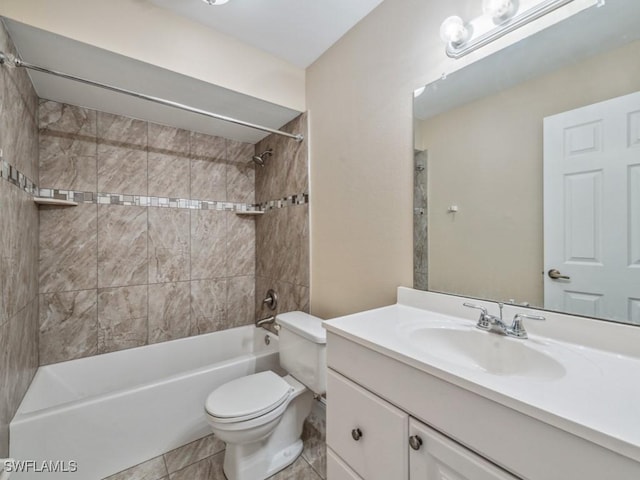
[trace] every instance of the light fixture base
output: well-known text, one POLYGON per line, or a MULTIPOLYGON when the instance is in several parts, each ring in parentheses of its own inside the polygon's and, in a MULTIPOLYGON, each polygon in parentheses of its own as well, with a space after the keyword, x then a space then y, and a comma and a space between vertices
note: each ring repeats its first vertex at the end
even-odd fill
MULTIPOLYGON (((521 12, 517 12, 515 16, 509 18, 484 33, 479 32, 475 39, 472 35, 469 40, 462 44, 456 44, 448 42, 446 46, 446 52, 447 56, 454 59, 458 59, 506 35, 511 32, 540 18, 574 1, 575 0, 542 0, 536 5, 521 12)), ((514 5, 519 6, 514 0, 511 1, 514 5)), ((471 24, 475 23, 475 20, 469 23, 471 24)), ((498 3, 502 0, 496 0, 498 3)))

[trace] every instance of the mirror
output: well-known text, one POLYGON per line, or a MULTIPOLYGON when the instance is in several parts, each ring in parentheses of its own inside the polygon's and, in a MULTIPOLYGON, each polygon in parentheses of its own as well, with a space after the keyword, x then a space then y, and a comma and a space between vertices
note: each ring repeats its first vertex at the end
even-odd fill
POLYGON ((590 8, 429 85, 414 95, 415 168, 414 197, 414 288, 512 303, 640 325, 640 92, 640 3, 636 0, 611 0, 601 7, 590 8))

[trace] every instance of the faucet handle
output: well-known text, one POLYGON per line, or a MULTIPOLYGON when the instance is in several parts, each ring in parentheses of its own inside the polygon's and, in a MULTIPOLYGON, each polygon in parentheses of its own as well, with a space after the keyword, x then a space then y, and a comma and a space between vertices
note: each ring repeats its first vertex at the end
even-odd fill
POLYGON ((523 313, 519 313, 514 316, 513 322, 511 326, 507 331, 507 335, 523 339, 529 338, 524 327, 523 319, 542 321, 547 319, 543 316, 535 315, 523 313))
POLYGON ((488 313, 487 309, 483 306, 466 302, 465 303, 464 301, 463 306, 470 308, 477 309, 482 311, 482 314, 487 315, 488 313))
POLYGON ((489 323, 486 318, 488 314, 487 309, 483 306, 466 302, 462 305, 469 308, 481 310, 481 313, 478 322, 477 326, 481 328, 485 328, 485 329, 489 327, 489 323))

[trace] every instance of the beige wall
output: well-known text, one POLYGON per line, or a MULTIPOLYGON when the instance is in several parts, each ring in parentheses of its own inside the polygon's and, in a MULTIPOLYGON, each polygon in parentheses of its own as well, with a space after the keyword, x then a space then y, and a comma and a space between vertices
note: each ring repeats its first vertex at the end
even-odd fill
POLYGON ((441 21, 448 15, 457 14, 470 18, 480 13, 480 6, 470 0, 386 0, 307 69, 307 105, 310 111, 311 157, 310 174, 311 214, 311 309, 313 314, 326 318, 394 303, 397 285, 412 286, 412 197, 413 174, 412 91, 437 77, 437 73, 451 67, 438 33, 441 21))
POLYGON ((311 117, 310 213, 311 231, 311 312, 326 318, 393 303, 397 285, 412 285, 412 148, 412 91, 425 81, 429 64, 442 55, 438 34, 439 22, 449 13, 460 9, 444 7, 445 3, 461 5, 471 2, 386 0, 307 70, 307 103, 311 117))
POLYGON ((491 299, 527 301, 534 305, 543 306, 542 146, 543 142, 542 121, 544 117, 640 90, 640 65, 635 61, 640 55, 640 41, 626 46, 456 109, 423 122, 417 132, 429 154, 429 289, 491 299), (447 206, 457 204, 461 210, 454 215, 447 213, 447 206))
POLYGON ((411 286, 413 273, 412 232, 413 169, 412 92, 417 88, 524 37, 590 4, 593 0, 577 0, 566 7, 458 61, 447 59, 439 34, 440 22, 450 14, 472 19, 481 13, 481 2, 470 0, 386 0, 307 69, 307 105, 310 112, 311 146, 310 183, 311 205, 311 313, 328 318, 395 302, 397 285, 411 286))
POLYGON ((147 1, 133 0, 55 0, 3 0, 0 4, 0 15, 101 48, 249 95, 300 111, 305 111, 305 74, 304 70, 272 55, 247 45, 231 37, 158 7, 147 1))

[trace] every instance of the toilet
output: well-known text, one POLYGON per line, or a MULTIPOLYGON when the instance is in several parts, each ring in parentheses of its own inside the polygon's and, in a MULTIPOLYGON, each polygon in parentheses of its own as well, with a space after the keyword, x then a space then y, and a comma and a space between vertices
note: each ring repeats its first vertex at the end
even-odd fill
POLYGON ((326 392, 326 333, 319 318, 297 311, 277 315, 276 320, 281 327, 279 334, 280 365, 288 374, 282 377, 272 371, 266 371, 235 379, 215 389, 206 399, 205 410, 208 421, 215 435, 226 443, 223 469, 228 480, 264 480, 294 462, 303 450, 301 435, 304 421, 311 410, 314 393, 320 395, 326 392))

